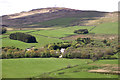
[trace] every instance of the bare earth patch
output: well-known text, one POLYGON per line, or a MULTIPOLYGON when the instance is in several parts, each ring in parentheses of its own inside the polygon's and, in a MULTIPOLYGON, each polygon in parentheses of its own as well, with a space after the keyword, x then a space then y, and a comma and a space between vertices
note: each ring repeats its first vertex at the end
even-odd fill
MULTIPOLYGON (((120 67, 118 67, 118 65, 105 64, 103 65, 99 65, 100 68, 101 66, 101 69, 90 70, 87 72, 98 73, 102 73, 105 74, 103 73, 110 74, 115 74, 120 75, 120 70, 119 72, 120 67)), ((91 64, 89 65, 93 65, 99 66, 97 64, 91 64)))

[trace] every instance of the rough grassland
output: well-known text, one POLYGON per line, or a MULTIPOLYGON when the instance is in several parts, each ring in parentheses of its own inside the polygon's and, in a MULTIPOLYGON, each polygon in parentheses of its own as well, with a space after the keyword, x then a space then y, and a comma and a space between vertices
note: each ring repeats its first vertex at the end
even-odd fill
POLYGON ((59 18, 55 19, 42 22, 39 23, 35 23, 28 26, 41 26, 45 27, 48 26, 46 27, 51 26, 49 27, 56 26, 63 26, 68 25, 75 21, 79 19, 80 18, 74 18, 70 17, 72 18, 59 18))

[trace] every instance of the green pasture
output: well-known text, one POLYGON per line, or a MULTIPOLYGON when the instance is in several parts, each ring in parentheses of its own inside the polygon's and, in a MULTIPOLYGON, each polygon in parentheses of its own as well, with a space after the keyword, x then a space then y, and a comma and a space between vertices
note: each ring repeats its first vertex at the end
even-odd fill
MULTIPOLYGON (((2 38, 3 36, 2 43, 3 47, 8 46, 13 46, 24 49, 27 48, 31 47, 32 46, 36 46, 38 48, 46 45, 46 44, 60 42, 64 41, 59 38, 64 37, 65 37, 73 35, 79 35, 80 34, 75 34, 74 31, 75 30, 81 29, 85 29, 92 30, 88 33, 103 34, 117 34, 118 32, 118 26, 117 21, 115 24, 115 22, 113 23, 105 23, 98 25, 94 28, 95 27, 93 26, 79 26, 63 27, 50 30, 24 30, 8 31, 6 34, 2 35, 2 38), (28 33, 36 37, 36 38, 38 42, 39 43, 25 43, 20 41, 14 40, 9 39, 8 37, 10 33, 14 33, 15 32, 21 32, 28 33), (93 30, 90 29, 92 29, 93 27, 93 30)), ((1 37, 1 34, 0 36, 1 37)))
POLYGON ((71 59, 64 59, 48 58, 22 58, 20 59, 3 59, 2 61, 3 65, 2 63, 3 69, 3 78, 25 78, 34 77, 42 74, 45 73, 57 70, 58 69, 60 69, 66 67, 68 65, 72 65, 83 64, 83 65, 87 63, 84 63, 88 61, 91 62, 91 60, 87 60, 83 59, 84 60, 74 59, 69 60, 71 59))
POLYGON ((32 34, 36 34, 43 35, 51 37, 56 37, 61 38, 59 37, 64 37, 72 35, 78 35, 74 33, 74 30, 82 29, 86 29, 91 30, 89 29, 93 28, 93 26, 74 26, 70 27, 66 27, 58 29, 52 30, 42 30, 30 33, 32 34))
POLYGON ((74 27, 60 28, 61 29, 51 30, 39 30, 41 31, 37 30, 27 30, 29 31, 25 30, 22 30, 10 31, 3 35, 4 36, 8 38, 4 38, 3 37, 2 42, 3 47, 10 46, 14 46, 22 49, 29 48, 32 46, 34 46, 38 48, 46 45, 50 43, 62 42, 64 40, 58 39, 61 37, 65 37, 71 35, 76 35, 74 32, 73 34, 74 30, 84 28, 90 28, 88 29, 92 28, 90 27, 76 26, 74 27), (36 38, 38 42, 39 43, 26 43, 21 41, 15 40, 8 39, 10 38, 8 37, 10 33, 14 33, 15 32, 23 32, 28 33, 36 37, 36 38))
POLYGON ((97 34, 118 34, 118 22, 112 22, 110 23, 103 23, 96 26, 96 28, 95 28, 90 32, 97 34))
MULTIPOLYGON (((95 73, 91 73, 87 72, 88 70, 98 68, 97 66, 93 65, 89 65, 86 63, 94 63, 89 59, 66 59, 60 58, 62 59, 54 58, 23 58, 19 59, 3 59, 2 62, 2 67, 3 67, 2 69, 3 73, 2 77, 5 78, 25 78, 40 77, 38 78, 42 77, 46 77, 63 78, 115 78, 119 77, 117 75, 103 74, 95 73), (66 68, 67 67, 69 68, 66 68)), ((101 62, 105 62, 103 64, 109 64, 110 62, 111 61, 113 62, 111 63, 117 64, 116 61, 118 60, 99 60, 101 61, 95 62, 95 64, 98 63, 102 64, 103 63, 101 62)))
POLYGON ((22 49, 29 48, 32 46, 34 46, 38 48, 42 47, 50 43, 62 42, 64 40, 54 38, 44 37, 43 36, 35 35, 36 38, 38 43, 27 43, 20 41, 16 40, 12 40, 8 38, 3 38, 2 41, 2 46, 6 47, 9 46, 14 46, 22 49))
POLYGON ((95 64, 118 64, 118 60, 98 60, 100 61, 96 61, 95 64))

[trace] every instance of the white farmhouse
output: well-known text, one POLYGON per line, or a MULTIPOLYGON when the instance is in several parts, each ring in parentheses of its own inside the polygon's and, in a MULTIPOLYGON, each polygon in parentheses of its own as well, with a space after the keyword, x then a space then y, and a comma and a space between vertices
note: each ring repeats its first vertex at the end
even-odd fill
POLYGON ((60 52, 63 53, 64 53, 65 49, 63 48, 61 48, 60 52))

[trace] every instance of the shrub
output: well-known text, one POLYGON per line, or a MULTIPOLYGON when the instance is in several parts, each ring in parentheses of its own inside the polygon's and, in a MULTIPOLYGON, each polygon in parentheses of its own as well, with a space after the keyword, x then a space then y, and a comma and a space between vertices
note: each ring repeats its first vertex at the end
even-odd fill
POLYGON ((6 33, 7 31, 7 29, 3 27, 2 30, 2 34, 6 33))
POLYGON ((7 52, 7 58, 14 58, 14 57, 13 53, 11 53, 7 52))
POLYGON ((2 51, 2 59, 6 59, 7 57, 7 56, 6 52, 2 51))
POLYGON ((53 50, 55 50, 59 48, 57 45, 53 44, 49 44, 48 47, 48 49, 53 50))
POLYGON ((112 49, 106 49, 104 55, 114 55, 114 50, 112 49))
POLYGON ((109 59, 119 59, 115 56, 110 56, 109 59))
POLYGON ((47 48, 51 50, 55 50, 63 48, 66 48, 71 46, 71 43, 67 43, 69 42, 65 43, 60 43, 54 44, 56 43, 52 44, 46 45, 47 48))
POLYGON ((108 41, 106 40, 101 41, 106 44, 108 41))
POLYGON ((57 59, 60 55, 60 51, 52 50, 50 50, 50 53, 51 57, 56 57, 57 59))
POLYGON ((120 46, 119 44, 116 48, 116 49, 120 50, 120 46))
POLYGON ((71 46, 71 44, 69 43, 63 43, 58 45, 60 46, 58 47, 62 48, 66 48, 71 46))
POLYGON ((18 32, 10 34, 9 38, 15 40, 24 41, 22 42, 31 43, 36 43, 37 42, 35 37, 31 35, 23 33, 18 32))
POLYGON ((94 62, 98 60, 98 57, 93 57, 92 60, 94 62))
POLYGON ((81 34, 85 34, 89 33, 87 29, 78 29, 80 30, 75 30, 74 33, 81 34))

